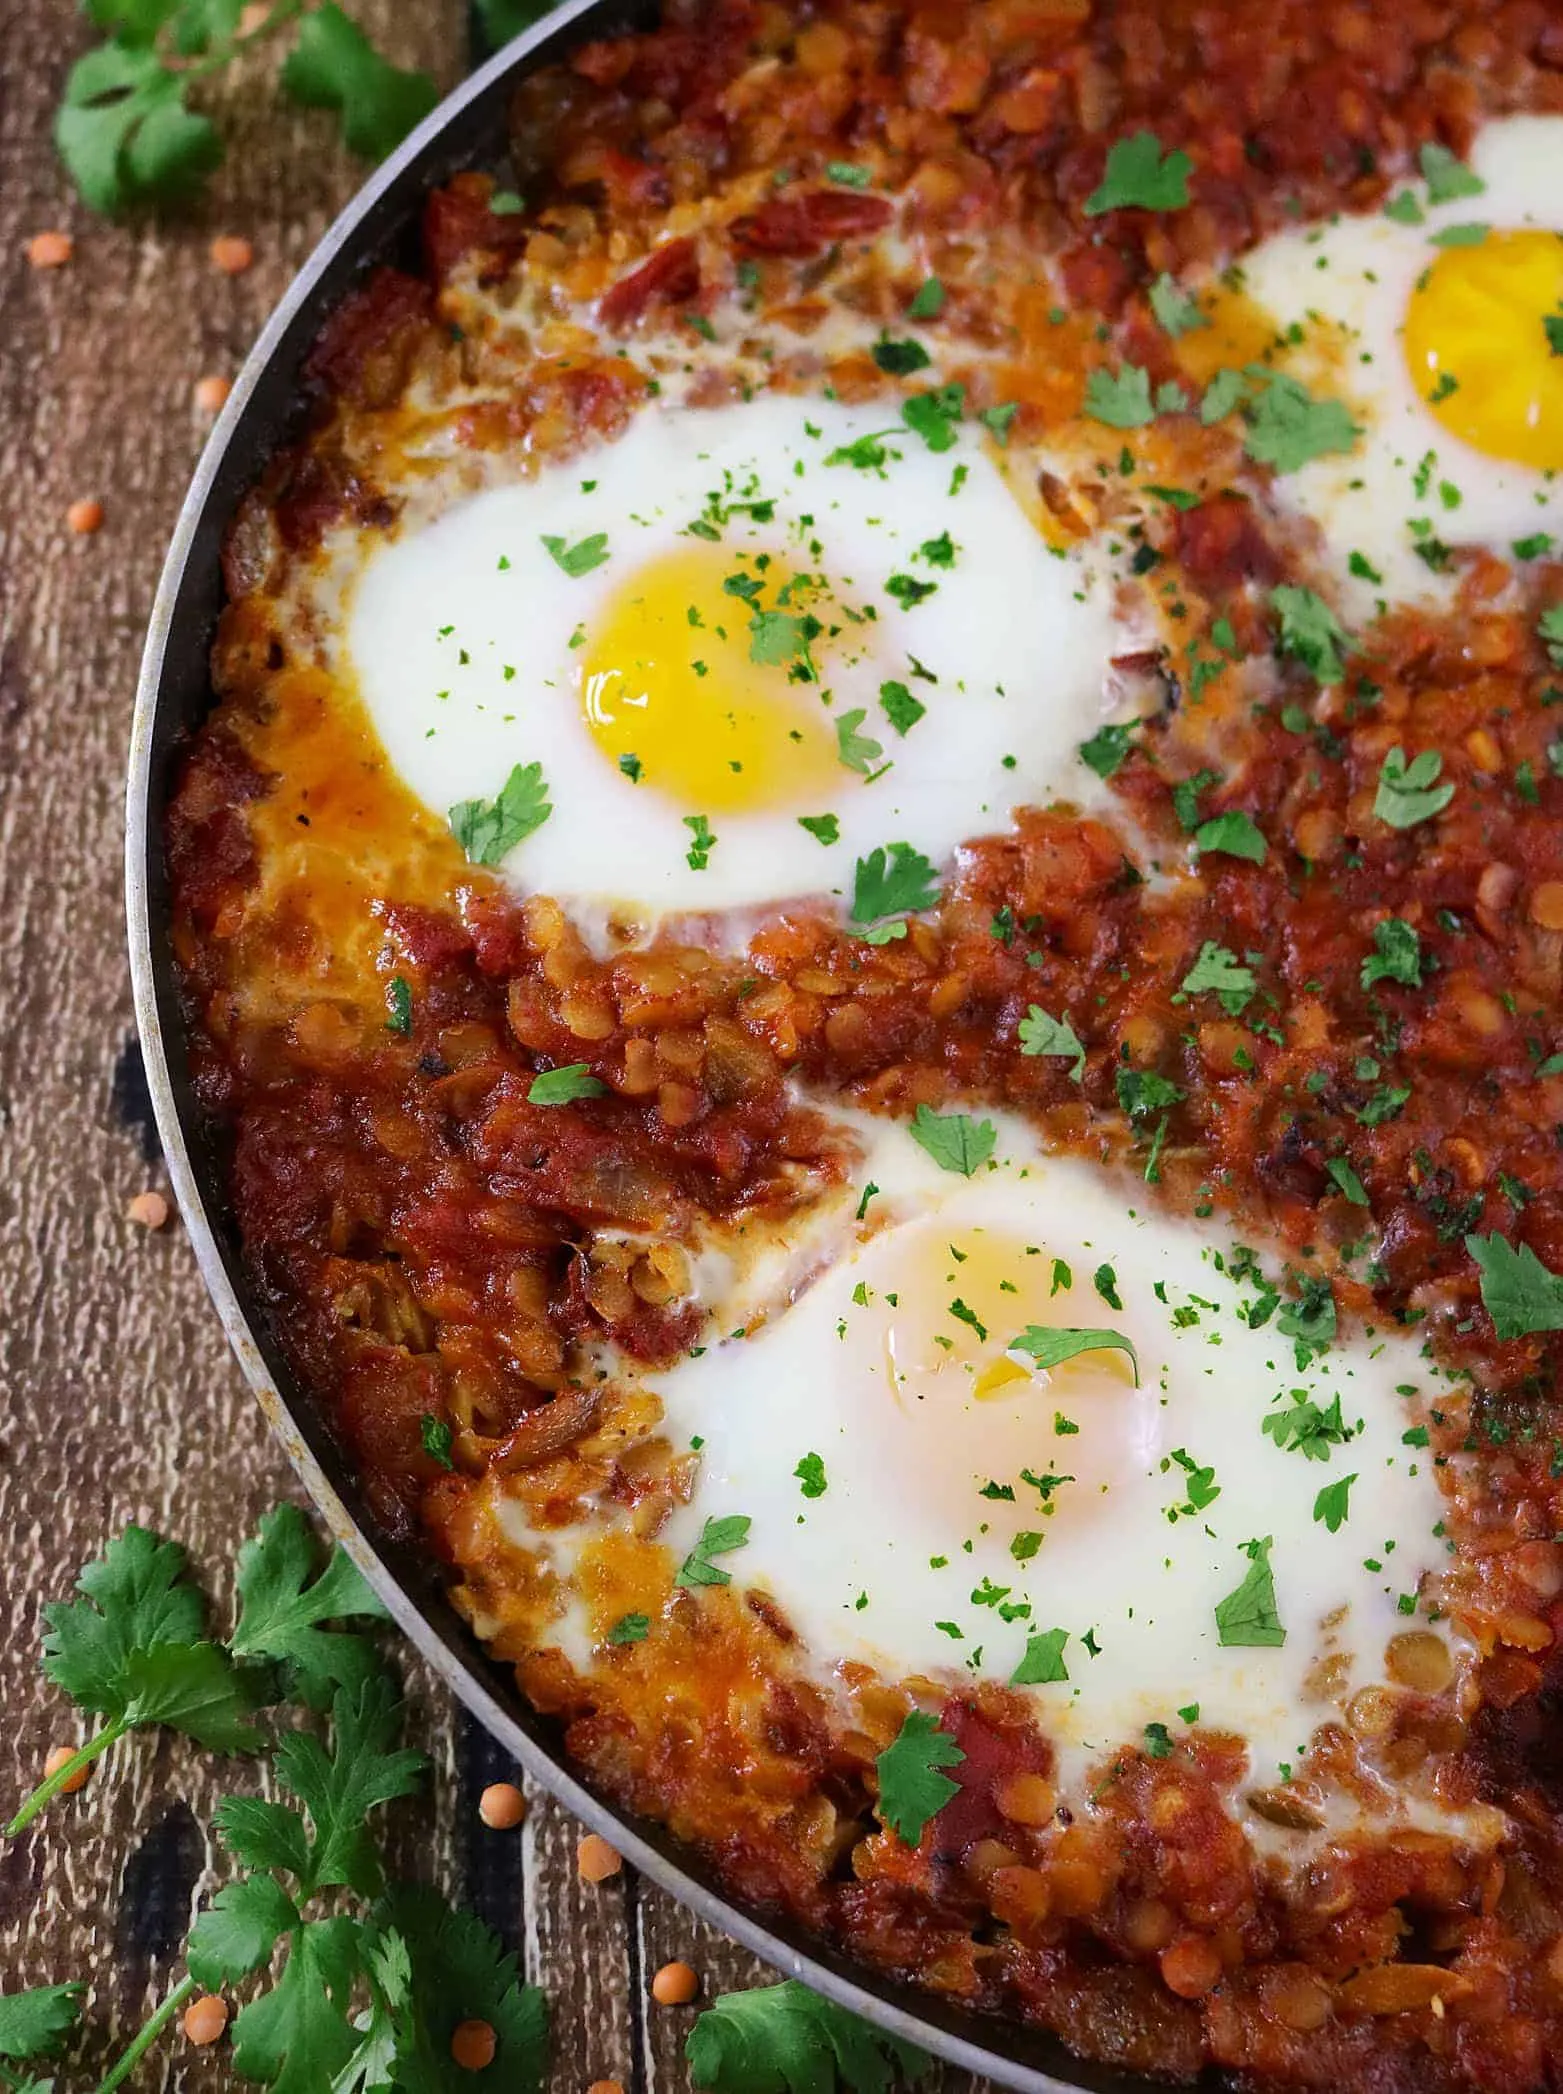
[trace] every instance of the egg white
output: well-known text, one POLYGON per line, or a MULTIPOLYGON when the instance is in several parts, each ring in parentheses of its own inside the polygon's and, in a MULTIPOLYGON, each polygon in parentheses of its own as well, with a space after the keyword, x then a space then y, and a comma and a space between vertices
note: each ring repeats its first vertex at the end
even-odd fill
POLYGON ((1113 634, 1107 588, 1079 558, 1049 551, 1027 522, 973 424, 963 424, 955 447, 936 454, 908 430, 894 438, 882 473, 825 463, 833 452, 896 422, 896 404, 856 407, 780 394, 708 411, 652 404, 617 441, 471 497, 369 554, 349 604, 346 661, 396 771, 435 812, 496 795, 515 764, 541 763, 554 815, 505 859, 504 875, 522 890, 647 913, 725 910, 850 889, 855 861, 889 840, 906 840, 937 863, 970 837, 1006 823, 1012 807, 1049 798, 1096 719, 1113 634), (820 564, 854 600, 874 605, 857 654, 826 674, 831 719, 861 707, 890 767, 871 779, 841 766, 826 799, 713 817, 717 841, 704 868, 691 866, 688 817, 703 813, 622 776, 596 745, 581 715, 579 635, 646 560, 688 544, 688 525, 723 484, 755 485, 776 503, 773 521, 733 518, 724 541, 737 552, 821 544, 820 564), (905 609, 883 587, 925 541, 946 530, 959 550, 929 599, 905 609), (570 543, 606 530, 611 556, 579 579, 563 574, 541 542, 549 534, 570 543), (880 687, 888 679, 907 681, 927 711, 899 736, 879 708, 880 687), (802 815, 834 814, 840 837, 826 847, 799 823, 802 815))
POLYGON ((1479 134, 1469 160, 1486 193, 1433 205, 1421 183, 1405 184, 1425 210, 1425 224, 1406 226, 1382 215, 1343 218, 1262 242, 1241 264, 1246 293, 1275 321, 1277 334, 1301 329, 1303 345, 1284 360, 1286 369, 1347 400, 1363 432, 1351 453, 1319 458, 1275 481, 1276 501, 1318 523, 1343 603, 1354 618, 1366 618, 1384 603, 1440 602, 1452 586, 1417 555, 1413 519, 1443 544, 1507 550, 1513 539, 1563 528, 1563 477, 1485 455, 1443 428, 1420 397, 1407 369, 1403 342, 1407 312, 1418 278, 1439 255, 1432 236, 1453 225, 1483 223, 1498 229, 1563 229, 1563 116, 1519 116, 1493 122, 1479 134), (1317 363, 1321 318, 1347 334, 1345 367, 1317 363), (1353 552, 1378 573, 1378 582, 1352 571, 1353 552))
MULTIPOLYGON (((1135 1186, 1077 1160, 1043 1156, 1022 1124, 1001 1117, 995 1158, 968 1179, 934 1165, 903 1124, 853 1117, 863 1151, 859 1183, 767 1248, 765 1269, 788 1288, 762 1317, 719 1258, 700 1268, 719 1339, 648 1381, 662 1401, 671 1446, 700 1449, 697 1488, 662 1536, 677 1556, 694 1549, 707 1519, 747 1516, 748 1541, 721 1562, 739 1587, 762 1589, 784 1613, 823 1682, 846 1660, 871 1665, 887 1680, 1010 1681, 1035 1633, 1063 1629, 1067 1679, 1027 1687, 1066 1784, 1156 1722, 1178 1734, 1190 1719, 1246 1738, 1253 1780, 1285 1779, 1344 1692, 1383 1679, 1388 1640, 1431 1623, 1415 1600, 1420 1580, 1447 1559, 1432 1457, 1405 1439, 1438 1379, 1416 1342, 1396 1330, 1347 1333, 1306 1368, 1274 1323, 1248 1326, 1257 1285, 1230 1279, 1231 1234, 1154 1210, 1135 1186), (1138 1387, 1117 1352, 1030 1374, 984 1396, 964 1362, 993 1361, 1030 1323, 1115 1329, 1138 1350, 1138 1387), (987 1238, 1028 1247, 1007 1324, 991 1323, 984 1344, 946 1311, 987 1238), (1267 1538, 1283 1646, 1223 1646, 1214 1611, 1251 1569, 1244 1544, 1267 1538), (1338 1394, 1351 1438, 1315 1461, 1263 1432, 1296 1390, 1325 1406, 1338 1394), (956 1348, 937 1384, 904 1369, 905 1313, 942 1323, 956 1348), (1352 1476, 1346 1517, 1335 1533, 1314 1514, 1318 1491, 1352 1476), (1348 1683, 1326 1704, 1309 1676, 1327 1655, 1348 1683), (1189 1467, 1212 1472, 1218 1494, 1194 1507, 1189 1467), (799 1464, 818 1456, 825 1490, 805 1496, 799 1464), (1073 1476, 1043 1498, 1020 1472, 1073 1476), (1123 1309, 1110 1309, 1092 1278, 1106 1264, 1123 1309), (1011 1542, 1041 1532, 1035 1551, 1017 1560, 1011 1542), (1069 1267, 1070 1284, 1053 1293, 1055 1258, 1069 1267)), ((580 1535, 516 1533, 566 1571, 580 1535)), ((591 1647, 578 1620, 559 1631, 576 1662, 590 1668, 591 1647)))

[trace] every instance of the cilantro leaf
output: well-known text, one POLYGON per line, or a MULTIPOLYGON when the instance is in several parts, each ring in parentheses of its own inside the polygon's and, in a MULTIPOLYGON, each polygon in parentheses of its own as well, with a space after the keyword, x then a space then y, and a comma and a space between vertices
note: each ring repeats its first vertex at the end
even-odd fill
POLYGON ((1362 959, 1360 970, 1361 987, 1365 990, 1382 980, 1390 980, 1411 987, 1420 987, 1422 979, 1422 955, 1419 935, 1413 926, 1401 919, 1390 916, 1374 927, 1374 953, 1362 959))
POLYGON ((376 1675, 355 1692, 340 1689, 333 1700, 330 1750, 311 1732, 290 1731, 276 1744, 274 1763, 279 1780, 306 1807, 314 1831, 304 1883, 310 1891, 341 1883, 366 1896, 377 1895, 384 1875, 366 1820, 371 1809, 414 1791, 426 1763, 423 1753, 395 1745, 400 1710, 394 1690, 388 1680, 376 1675))
POLYGON ((559 1106, 581 1099, 605 1095, 608 1087, 590 1072, 588 1063, 581 1062, 562 1066, 536 1074, 527 1092, 528 1102, 542 1106, 559 1106))
POLYGON ((1201 402, 1201 421, 1206 426, 1211 426, 1227 417, 1248 398, 1250 389, 1249 381, 1243 372, 1229 368, 1222 368, 1215 373, 1208 386, 1201 402))
POLYGON ((1239 963, 1235 954, 1214 941, 1206 941, 1195 963, 1183 980, 1178 993, 1183 996, 1201 993, 1215 993, 1228 1016, 1237 1017, 1257 992, 1257 980, 1252 970, 1239 963))
POLYGON ((943 310, 947 296, 944 284, 935 276, 924 280, 907 308, 908 316, 915 319, 936 319, 943 310))
POLYGON ((932 360, 923 344, 913 339, 894 339, 883 337, 872 346, 872 357, 879 369, 890 375, 905 376, 929 367, 932 360))
POLYGON ((1069 1682, 1069 1673, 1062 1654, 1070 1632, 1057 1627, 1028 1636, 1025 1653, 1010 1680, 1010 1685, 1025 1685, 1069 1682))
POLYGON ((135 203, 175 197, 198 186, 221 161, 224 149, 210 121, 185 107, 185 79, 166 69, 155 52, 117 40, 86 53, 71 69, 54 126, 55 144, 85 202, 107 216, 135 203))
POLYGON ((1163 155, 1160 139, 1146 129, 1127 139, 1117 139, 1109 151, 1102 183, 1083 205, 1084 216, 1095 217, 1116 209, 1130 207, 1159 211, 1182 209, 1189 205, 1188 178, 1194 164, 1188 154, 1177 148, 1163 155))
POLYGON ((1367 1208, 1371 1203, 1358 1173, 1345 1158, 1334 1158, 1327 1163, 1326 1168, 1329 1176, 1350 1203, 1367 1208))
POLYGON ((368 1961, 386 1998, 392 2083, 400 2094, 448 2094, 452 2085, 450 2041, 463 2020, 483 2020, 494 2030, 497 2041, 494 2060, 477 2074, 461 2073, 461 2084, 518 2094, 540 2094, 548 2065, 548 2016, 541 1988, 521 1982, 514 1957, 475 1914, 451 1909, 436 1891, 421 1886, 395 1885, 371 1915, 368 1961))
POLYGON ((818 1453, 810 1452, 802 1457, 793 1471, 794 1477, 799 1481, 802 1495, 808 1499, 816 1499, 824 1495, 829 1485, 823 1459, 818 1453))
POLYGON ((840 829, 839 820, 836 815, 828 813, 816 816, 803 816, 798 818, 799 825, 815 837, 821 845, 828 847, 839 841, 840 829))
POLYGON ((21 2061, 56 2055, 78 2020, 85 1987, 78 1981, 0 1995, 0 2057, 21 2061))
POLYGON ((1283 584, 1272 590, 1270 600, 1281 619, 1280 648, 1303 662, 1322 684, 1339 683, 1344 675, 1343 651, 1352 644, 1327 604, 1310 589, 1283 584))
POLYGON ((289 1871, 302 1881, 308 1871, 310 1842, 306 1822, 295 1809, 279 1802, 245 1795, 225 1798, 214 1813, 213 1824, 228 1849, 249 1870, 289 1871))
POLYGON ((1263 864, 1267 854, 1267 842, 1248 814, 1239 810, 1223 812, 1202 823, 1193 836, 1194 845, 1201 853, 1220 853, 1263 864))
POLYGON ((778 1984, 724 1996, 699 2015, 686 2041, 685 2055, 696 2085, 717 2094, 833 2094, 838 2086, 863 2094, 888 2094, 896 2079, 918 2079, 930 2070, 932 2059, 910 2042, 878 2030, 791 1979, 778 1984))
POLYGON ((1313 1521, 1323 1523, 1331 1534, 1337 1533, 1349 1514, 1349 1496, 1351 1488, 1359 1478, 1353 1473, 1328 1486, 1323 1487, 1316 1495, 1313 1508, 1313 1521))
POLYGON ((340 113, 343 136, 350 150, 369 160, 383 159, 436 105, 440 93, 429 74, 399 69, 378 53, 362 30, 331 0, 327 0, 303 18, 296 45, 282 69, 282 89, 303 106, 333 108, 340 113))
POLYGON ((286 1892, 270 1873, 255 1873, 225 1886, 192 1926, 186 1945, 186 1959, 192 1975, 208 1990, 216 1990, 265 1966, 282 1936, 300 1924, 300 1913, 286 1892))
POLYGON ((1184 292, 1171 275, 1163 272, 1151 287, 1149 301, 1155 318, 1164 331, 1175 339, 1209 325, 1209 321, 1195 299, 1184 292))
POLYGON ((858 707, 840 715, 835 722, 839 761, 846 767, 866 777, 879 763, 884 754, 883 745, 874 738, 859 731, 866 716, 866 708, 858 707))
POLYGON ((1388 752, 1382 766, 1373 810, 1376 817, 1395 829, 1406 830, 1440 814, 1454 798, 1455 788, 1452 782, 1439 783, 1444 761, 1438 751, 1426 750, 1407 764, 1404 749, 1397 745, 1388 752))
POLYGON ((646 1641, 650 1631, 650 1618, 642 1613, 630 1613, 621 1617, 608 1631, 606 1641, 611 1646, 623 1646, 646 1641))
POLYGON ((926 1105, 918 1105, 909 1127, 910 1135, 942 1169, 969 1177, 992 1156, 996 1142, 996 1131, 990 1122, 959 1114, 938 1114, 926 1105))
MULTIPOLYGON (((1429 244, 1439 248, 1470 248, 1484 244, 1492 228, 1485 222, 1474 221, 1465 223, 1448 225, 1429 235, 1429 244)), ((1454 383, 1450 383, 1450 390, 1454 390, 1454 383)))
POLYGON ((1298 1453, 1307 1461, 1328 1462, 1333 1446, 1347 1444, 1356 1434, 1345 1424, 1338 1394, 1325 1408, 1310 1400, 1299 1390, 1292 1390, 1290 1405, 1269 1415, 1262 1422, 1262 1435, 1272 1438, 1278 1450, 1298 1453))
POLYGON ((1121 1066, 1116 1073, 1115 1086, 1120 1106, 1131 1119, 1141 1121, 1159 1112, 1169 1109, 1184 1098, 1185 1094, 1181 1087, 1153 1071, 1143 1071, 1121 1066))
POLYGON ((356 1920, 339 1916, 303 1924, 290 1934, 290 1950, 277 1983, 241 2009, 233 2024, 233 2067, 241 2076, 270 2083, 274 2094, 321 2094, 352 2055, 359 2039, 349 2019, 355 1981, 361 1968, 361 1928, 356 1920))
POLYGON ((285 1666, 292 1690, 312 1708, 325 1708, 335 1687, 360 1688, 378 1666, 374 1649, 359 1636, 329 1632, 320 1624, 358 1617, 387 1619, 384 1607, 340 1545, 333 1552, 325 1569, 310 1582, 317 1563, 313 1539, 303 1514, 293 1505, 280 1505, 263 1518, 255 1536, 241 1547, 237 1561, 238 1620, 230 1645, 234 1657, 267 1659, 285 1666))
POLYGON ((958 440, 956 426, 965 412, 965 394, 963 386, 957 383, 947 385, 934 391, 909 397, 902 403, 902 418, 907 427, 920 436, 931 452, 942 453, 954 447, 958 440))
POLYGON ((726 1585, 732 1582, 730 1574, 712 1562, 710 1558, 737 1550, 747 1544, 751 1520, 743 1515, 707 1518, 697 1542, 684 1561, 675 1577, 675 1585, 685 1588, 726 1585))
POLYGON ((1419 163, 1423 177, 1428 186, 1430 202, 1440 204, 1485 193, 1486 183, 1444 146, 1429 141, 1420 148, 1419 163))
POLYGON ((821 629, 817 620, 806 614, 796 614, 781 610, 755 608, 752 613, 749 631, 751 661, 762 666, 785 666, 806 657, 811 642, 821 629))
POLYGON ((182 1731, 219 1754, 258 1750, 262 1737, 245 1719, 254 1706, 254 1692, 219 1644, 205 1642, 189 1646, 160 1645, 130 1653, 123 1676, 130 1691, 123 1718, 127 1728, 159 1724, 182 1731))
POLYGON ((1563 1278, 1546 1267, 1528 1245, 1514 1245, 1498 1233, 1486 1236, 1467 1234, 1464 1245, 1479 1269, 1481 1298, 1500 1341, 1563 1329, 1563 1278))
POLYGON ((889 679, 880 686, 880 704, 891 726, 902 736, 926 714, 926 708, 904 682, 889 679))
POLYGON ((451 807, 448 818, 453 834, 471 862, 496 867, 511 850, 542 826, 553 813, 540 763, 515 766, 496 800, 491 803, 473 799, 451 807))
POLYGON ((1106 724, 1093 736, 1078 746, 1077 752, 1081 760, 1105 782, 1113 776, 1127 758, 1132 747, 1132 731, 1135 724, 1106 724))
POLYGON ((875 848, 867 857, 856 861, 850 921, 860 927, 876 924, 889 917, 921 912, 936 907, 940 897, 937 872, 931 862, 904 841, 875 848))
POLYGON ((607 532, 598 532, 583 538, 571 547, 563 536, 542 534, 541 541, 561 571, 571 578, 580 578, 606 562, 609 557, 607 532))
POLYGON ((1148 372, 1142 367, 1126 363, 1113 373, 1101 366, 1090 373, 1085 391, 1084 412, 1089 418, 1113 428, 1130 429, 1146 426, 1156 418, 1148 372))
POLYGON ((915 1708, 906 1715, 896 1740, 878 1755, 879 1814, 883 1822, 908 1846, 918 1846, 926 1824, 958 1793, 960 1785, 938 1769, 963 1763, 966 1756, 953 1737, 941 1730, 935 1718, 915 1708))
POLYGON ((80 1599, 45 1606, 44 1672, 83 1708, 108 1719, 110 1738, 140 1726, 161 1723, 183 1730, 218 1752, 249 1750, 260 1744, 258 1734, 243 1720, 252 1703, 248 1688, 218 1644, 204 1640, 205 1612, 200 1594, 186 1576, 184 1550, 133 1524, 77 1577, 80 1599))
POLYGON ((1273 1576, 1269 1560, 1272 1537, 1243 1544, 1244 1553, 1251 1558, 1250 1567, 1238 1587, 1217 1604, 1214 1610, 1219 1644, 1225 1647, 1281 1647, 1287 1638, 1277 1611, 1273 1576))
POLYGON ((1563 603, 1551 607, 1542 613, 1538 621, 1537 632, 1547 645, 1547 650, 1553 666, 1563 669, 1563 603))
POLYGON ((1040 1368, 1051 1369, 1084 1353, 1097 1350, 1116 1349, 1126 1352, 1130 1358, 1136 1387, 1139 1382, 1138 1357, 1133 1343, 1121 1333, 1101 1328, 1063 1328, 1032 1325, 1013 1341, 1008 1350, 1028 1353, 1040 1368))
POLYGON ((1247 375, 1266 381, 1244 411, 1248 426, 1244 449, 1250 458, 1281 473, 1294 472, 1318 457, 1352 452, 1361 433, 1344 403, 1333 399, 1316 400, 1300 382, 1282 373, 1253 370, 1247 375))
POLYGON ((700 815, 682 817, 683 823, 691 832, 691 844, 686 856, 686 862, 692 870, 704 871, 707 867, 712 850, 716 847, 717 839, 710 827, 708 816, 700 815))
POLYGON ((1053 1056, 1073 1059, 1070 1077, 1077 1083, 1082 1081, 1087 1055, 1068 1018, 1054 1019, 1034 1003, 1019 1026, 1018 1032, 1021 1054, 1032 1057, 1053 1056))

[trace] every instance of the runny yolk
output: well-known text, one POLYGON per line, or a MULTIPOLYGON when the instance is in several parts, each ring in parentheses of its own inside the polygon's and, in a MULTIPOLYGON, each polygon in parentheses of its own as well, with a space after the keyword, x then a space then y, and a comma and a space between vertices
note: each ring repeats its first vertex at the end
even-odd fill
POLYGON ((581 668, 580 698, 587 726, 599 749, 617 768, 677 803, 709 813, 784 809, 839 789, 842 775, 829 713, 822 704, 817 670, 829 627, 812 582, 797 579, 785 556, 735 555, 702 543, 660 556, 637 570, 616 592, 587 637, 581 668))
POLYGON ((927 1511, 938 1509, 959 1536, 980 1519, 1004 1527, 1036 1527, 1039 1519, 1090 1517, 1106 1491, 1153 1462, 1159 1446, 1159 1414, 1154 1391, 1136 1387, 1129 1354, 1116 1349, 1086 1351, 1046 1372, 1010 1350, 1029 1326, 1118 1328, 1124 1320, 1098 1296, 1089 1270, 1057 1268, 1051 1253, 1005 1231, 969 1226, 952 1233, 947 1223, 932 1219, 898 1234, 893 1269, 881 1269, 847 1320, 847 1339, 871 1346, 891 1399, 882 1413, 880 1450, 890 1502, 903 1491, 927 1511), (985 1479, 999 1488, 982 1494, 985 1479))
POLYGON ((1121 1319, 1092 1291, 1089 1274, 1072 1274, 1069 1289, 1049 1253, 1000 1232, 972 1227, 953 1236, 931 1223, 909 1240, 897 1271, 898 1284, 879 1303, 887 1368, 901 1398, 925 1400, 941 1382, 957 1400, 1011 1398, 1027 1390, 1057 1396, 1068 1390, 1088 1400, 1093 1386, 1120 1391, 1134 1386, 1134 1370, 1127 1350, 1101 1349, 1083 1352, 1049 1370, 1039 1370, 1011 1348, 1029 1326, 1112 1329, 1121 1319))
POLYGON ((1491 231, 1476 245, 1444 248, 1419 281, 1408 307, 1404 335, 1406 359, 1415 387, 1443 428, 1490 457, 1515 461, 1540 471, 1563 469, 1563 356, 1553 345, 1554 334, 1563 344, 1563 238, 1548 231, 1491 231))

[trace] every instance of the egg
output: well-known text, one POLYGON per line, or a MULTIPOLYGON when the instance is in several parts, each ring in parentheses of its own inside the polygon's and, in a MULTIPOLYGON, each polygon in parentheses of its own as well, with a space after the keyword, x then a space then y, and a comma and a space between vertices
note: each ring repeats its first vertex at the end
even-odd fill
POLYGON ((617 441, 464 498, 366 555, 345 612, 345 662, 395 769, 435 812, 494 802, 517 767, 529 767, 551 813, 503 855, 503 873, 520 889, 639 915, 719 911, 850 889, 855 861, 898 839, 936 861, 1052 791, 1098 714, 1113 625, 1106 587, 1079 557, 1048 549, 1025 518, 974 421, 938 424, 935 448, 900 421, 900 400, 860 407, 778 393, 709 411, 653 402, 617 441))
POLYGON ((698 1488, 664 1535, 676 1555, 694 1550, 708 1520, 748 1519, 746 1540, 721 1566, 779 1606, 823 1676, 850 1659, 888 1677, 1018 1682, 1032 1699, 1067 1780, 1150 1726, 1200 1723, 1244 1736, 1256 1780, 1284 1778, 1353 1688, 1383 1679, 1388 1642, 1413 1627, 1419 1579, 1444 1559, 1440 1495, 1414 1402, 1434 1389, 1433 1371, 1409 1336, 1384 1329, 1343 1334, 1314 1357, 1283 1331, 1272 1288, 1220 1228, 1171 1218, 1138 1187, 1077 1160, 1044 1156, 1019 1122, 990 1122, 997 1146, 969 1177, 938 1166, 904 1125, 859 1118, 860 1183, 820 1222, 829 1252, 791 1300, 741 1329, 713 1303, 725 1338, 653 1379, 672 1445, 699 1447, 698 1488))
POLYGON ((1437 600, 1447 592, 1444 547, 1483 546, 1503 555, 1563 530, 1563 353, 1563 228, 1563 116, 1523 116, 1492 122, 1477 136, 1468 170, 1433 160, 1434 188, 1419 180, 1396 188, 1386 214, 1346 218, 1265 241, 1240 265, 1240 291, 1215 297, 1209 330, 1187 337, 1195 356, 1239 365, 1258 352, 1324 395, 1346 401, 1361 432, 1353 450, 1315 459, 1274 483, 1277 502, 1318 525, 1347 608, 1360 619, 1386 604, 1437 600))

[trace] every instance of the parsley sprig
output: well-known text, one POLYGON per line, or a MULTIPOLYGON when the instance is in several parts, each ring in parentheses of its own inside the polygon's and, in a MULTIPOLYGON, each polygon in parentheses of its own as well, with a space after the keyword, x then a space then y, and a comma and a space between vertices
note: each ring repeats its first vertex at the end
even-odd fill
POLYGON ((439 92, 429 75, 397 68, 381 55, 335 0, 276 0, 255 25, 242 27, 239 0, 92 0, 86 11, 109 37, 77 61, 69 74, 55 124, 55 143, 85 203, 107 216, 137 205, 169 203, 199 189, 224 158, 224 143, 210 119, 191 105, 191 94, 237 59, 293 30, 296 39, 279 76, 283 92, 300 105, 335 109, 345 141, 353 151, 372 160, 385 156, 435 105, 439 92))
POLYGON ((858 2094, 887 2094, 895 2078, 918 2080, 930 2070, 932 2060, 915 2045, 878 2030, 794 1980, 727 1995, 697 2017, 684 2052, 696 2084, 714 2094, 831 2094, 838 2085, 856 2089, 858 2094))
POLYGON ((160 1725, 178 1729, 220 1752, 254 1751, 261 1745, 261 1735, 247 1720, 259 1700, 255 1687, 208 1632, 205 1599, 188 1575, 184 1550, 133 1524, 77 1577, 78 1599, 45 1606, 44 1672, 85 1710, 106 1720, 60 1769, 31 1792, 4 1830, 7 1838, 24 1830, 75 1775, 133 1730, 160 1725))
MULTIPOLYGON (((399 1695, 370 1643, 328 1623, 381 1616, 379 1603, 340 1549, 322 1567, 302 1515, 286 1506, 268 1515, 238 1556, 238 1623, 226 1647, 208 1635, 205 1604, 178 1546, 133 1525, 78 1577, 79 1599, 46 1608, 45 1671, 85 1708, 111 1717, 92 1754, 139 1722, 163 1721, 221 1749, 268 1749, 247 1716, 281 1689, 316 1709, 330 1701, 330 1729, 286 1728, 270 1747, 276 1780, 291 1802, 235 1793, 218 1806, 213 1829, 241 1871, 197 1918, 186 1943, 186 1970, 109 2070, 97 2094, 121 2087, 192 1995, 271 1972, 270 1981, 243 2006, 232 2027, 235 2071, 282 2094, 364 2094, 448 2085, 453 2031, 462 2019, 481 2018, 496 2032, 496 2056, 474 2084, 538 2094, 546 2065, 546 2006, 487 1928, 425 1888, 389 1885, 370 1820, 381 1808, 418 1787, 426 1758, 400 1743, 399 1695), (343 1910, 347 1893, 368 1909, 343 1910)), ((62 1985, 0 1999, 0 2061, 53 2055, 74 2023, 81 1986, 62 1985)), ((28 1821, 84 1760, 80 1757, 34 1794, 10 1830, 28 1821)), ((22 2079, 0 2062, 0 2085, 24 2094, 46 2094, 43 2081, 22 2079)))

